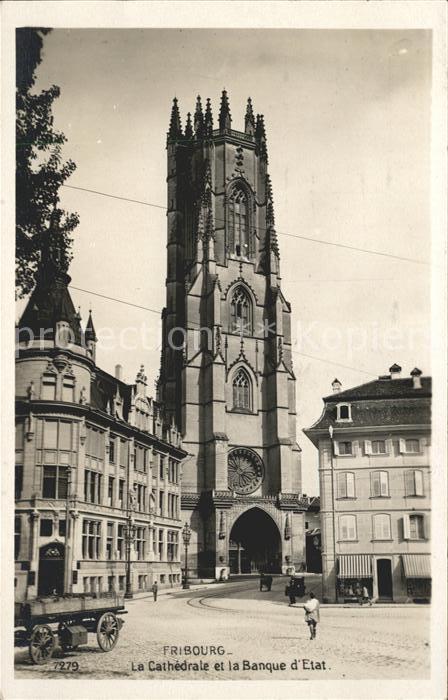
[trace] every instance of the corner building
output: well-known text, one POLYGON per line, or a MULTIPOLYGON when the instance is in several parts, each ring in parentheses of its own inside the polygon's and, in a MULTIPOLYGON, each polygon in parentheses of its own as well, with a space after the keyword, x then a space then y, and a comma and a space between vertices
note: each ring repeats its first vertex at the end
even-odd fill
POLYGON ((430 533, 431 491, 431 378, 422 376, 421 370, 415 368, 409 377, 401 377, 401 368, 394 363, 387 374, 365 384, 342 391, 340 383, 336 378, 332 384, 333 394, 324 398, 324 410, 318 421, 304 432, 318 449, 321 511, 323 594, 325 602, 356 602, 356 588, 365 585, 373 599, 386 602, 430 601, 431 595, 431 537, 430 533))
POLYGON ((167 142, 168 178, 168 212, 166 306, 163 312, 163 337, 159 398, 182 432, 184 449, 190 454, 183 465, 181 515, 193 528, 187 567, 193 575, 221 578, 233 573, 264 571, 280 572, 305 566, 303 502, 301 498, 300 449, 296 441, 295 379, 291 354, 291 308, 281 289, 280 266, 263 115, 254 116, 249 98, 242 132, 233 129, 227 93, 223 90, 217 126, 215 130, 210 99, 204 109, 198 96, 193 120, 189 113, 183 131, 176 98, 173 104, 167 142))
POLYGON ((148 590, 155 579, 162 587, 180 585, 180 483, 181 461, 185 457, 179 433, 172 423, 167 423, 160 406, 147 395, 147 380, 142 366, 133 385, 123 382, 119 364, 114 377, 96 365, 96 336, 91 314, 84 331, 68 290, 69 276, 48 260, 44 264, 36 287, 19 322, 16 368, 15 557, 16 600, 63 592, 94 594, 107 591, 124 591, 126 586, 126 565, 129 560, 130 592, 148 590))

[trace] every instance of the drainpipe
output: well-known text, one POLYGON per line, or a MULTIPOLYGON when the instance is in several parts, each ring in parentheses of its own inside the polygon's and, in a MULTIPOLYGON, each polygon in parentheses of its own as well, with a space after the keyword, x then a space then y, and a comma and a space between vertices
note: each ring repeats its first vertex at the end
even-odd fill
POLYGON ((330 444, 330 458, 331 480, 332 515, 333 543, 334 576, 335 598, 335 602, 337 602, 338 595, 337 594, 336 557, 336 538, 335 515, 335 503, 334 484, 334 480, 333 443, 333 434, 334 430, 332 425, 330 424, 329 428, 330 444))

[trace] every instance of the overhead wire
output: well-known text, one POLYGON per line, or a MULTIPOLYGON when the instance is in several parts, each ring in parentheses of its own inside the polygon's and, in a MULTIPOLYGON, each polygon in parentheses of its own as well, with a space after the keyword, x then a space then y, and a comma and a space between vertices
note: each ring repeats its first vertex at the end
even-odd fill
MULTIPOLYGON (((143 310, 157 314, 160 318, 161 311, 113 297, 81 288, 70 284, 70 288, 99 297, 143 310)), ((297 350, 294 350, 291 346, 291 352, 300 356, 341 367, 347 369, 371 376, 377 376, 375 373, 346 365, 335 361, 320 357, 303 353, 297 350)), ((198 329, 202 327, 198 324, 190 321, 190 327, 192 326, 198 329)))
MULTIPOLYGON (((275 230, 275 234, 319 244, 331 246, 379 256, 386 257, 412 263, 424 265, 430 265, 430 262, 382 251, 373 250, 347 244, 319 239, 298 234, 294 234, 275 230)), ((168 211, 167 207, 162 205, 112 194, 77 186, 62 184, 63 187, 86 192, 119 200, 140 204, 146 206, 168 211)), ((256 226, 254 230, 262 231, 266 231, 266 228, 256 226)), ((223 219, 215 218, 220 223, 224 223, 223 219)))

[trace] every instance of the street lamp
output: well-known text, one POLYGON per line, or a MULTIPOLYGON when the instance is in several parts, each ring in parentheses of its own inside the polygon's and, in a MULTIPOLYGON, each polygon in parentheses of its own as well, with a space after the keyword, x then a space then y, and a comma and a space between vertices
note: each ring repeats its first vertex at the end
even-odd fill
POLYGON ((133 598, 133 594, 131 588, 131 544, 134 540, 136 532, 136 527, 133 520, 133 511, 135 508, 135 494, 133 490, 129 490, 128 497, 127 522, 124 528, 124 535, 126 547, 126 579, 125 598, 128 599, 133 598))
POLYGON ((126 582, 125 597, 126 599, 133 598, 133 594, 131 588, 131 543, 133 542, 136 532, 136 528, 130 516, 128 521, 124 528, 124 534, 126 546, 126 582))
POLYGON ((191 534, 191 529, 186 522, 182 531, 182 536, 185 548, 185 573, 183 585, 183 589, 189 589, 188 574, 188 546, 190 542, 191 534))

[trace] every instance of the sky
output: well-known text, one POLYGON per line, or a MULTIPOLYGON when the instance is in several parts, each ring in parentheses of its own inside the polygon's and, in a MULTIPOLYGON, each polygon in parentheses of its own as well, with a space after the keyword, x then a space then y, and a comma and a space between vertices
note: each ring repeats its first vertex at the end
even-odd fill
POLYGON ((160 312, 165 302, 166 248, 166 135, 173 96, 178 98, 183 124, 187 111, 194 111, 196 96, 211 97, 216 125, 222 88, 228 91, 234 129, 243 129, 247 96, 251 96, 255 112, 264 113, 279 243, 283 293, 292 305, 295 374, 297 378, 298 441, 302 448, 303 492, 318 494, 317 451, 301 431, 317 420, 336 376, 345 388, 375 379, 397 361, 406 376, 416 365, 430 375, 430 178, 429 173, 431 62, 431 34, 422 30, 263 30, 57 29, 45 37, 43 59, 38 71, 37 89, 57 84, 62 94, 53 107, 55 126, 66 134, 65 156, 74 160, 78 168, 66 184, 157 205, 151 206, 68 188, 61 189, 62 205, 80 214, 80 224, 74 235, 71 295, 85 322, 91 306, 98 335, 97 363, 110 373, 119 362, 128 381, 133 381, 141 363, 145 365, 152 394, 159 367, 160 312), (101 298, 96 293, 152 309, 157 313, 101 298))

